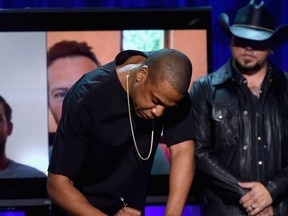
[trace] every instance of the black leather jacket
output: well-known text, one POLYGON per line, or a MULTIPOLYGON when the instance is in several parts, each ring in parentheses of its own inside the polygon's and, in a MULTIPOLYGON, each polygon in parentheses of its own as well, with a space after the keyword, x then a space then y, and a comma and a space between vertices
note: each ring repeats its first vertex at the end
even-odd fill
POLYGON ((288 78, 287 74, 277 70, 271 65, 262 85, 262 92, 258 100, 248 88, 246 79, 238 72, 232 69, 231 60, 217 71, 195 81, 190 92, 193 106, 194 126, 196 137, 196 148, 195 152, 196 164, 196 177, 201 178, 201 183, 204 187, 204 194, 202 201, 202 210, 204 215, 219 216, 245 215, 245 210, 238 204, 240 198, 247 192, 236 184, 240 181, 261 181, 270 193, 273 200, 274 214, 278 216, 288 216, 288 78))

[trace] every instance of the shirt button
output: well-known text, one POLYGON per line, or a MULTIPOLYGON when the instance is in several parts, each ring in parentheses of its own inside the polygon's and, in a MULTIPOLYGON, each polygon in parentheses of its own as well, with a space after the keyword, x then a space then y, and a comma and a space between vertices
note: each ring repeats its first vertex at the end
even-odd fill
POLYGON ((261 137, 257 137, 257 138, 260 142, 261 138, 261 137))
POLYGON ((267 146, 265 145, 262 147, 267 148, 267 146))
POLYGON ((243 113, 243 115, 248 115, 248 111, 245 110, 243 113))
POLYGON ((258 161, 258 164, 261 165, 264 163, 262 161, 258 161))
POLYGON ((219 115, 219 119, 222 119, 223 118, 222 115, 219 115))
POLYGON ((246 146, 245 144, 243 147, 244 150, 247 150, 248 148, 247 144, 246 146))

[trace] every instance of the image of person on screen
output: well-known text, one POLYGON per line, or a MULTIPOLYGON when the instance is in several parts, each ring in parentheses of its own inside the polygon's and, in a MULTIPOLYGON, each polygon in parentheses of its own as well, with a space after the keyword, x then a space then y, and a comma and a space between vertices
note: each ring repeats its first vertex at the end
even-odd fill
POLYGON ((84 75, 70 90, 64 100, 62 117, 57 130, 51 159, 48 169, 47 191, 52 203, 52 215, 144 215, 144 209, 146 201, 146 189, 156 150, 162 130, 171 153, 171 163, 169 191, 165 215, 181 216, 194 175, 194 134, 190 127, 192 119, 190 112, 191 105, 188 90, 192 73, 192 64, 188 57, 181 52, 173 49, 161 49, 153 52, 144 52, 136 50, 128 50, 120 52, 112 62, 108 63, 97 69, 84 75))
POLYGON ((237 11, 233 26, 229 24, 228 14, 223 13, 220 17, 220 24, 231 38, 230 46, 232 55, 225 65, 214 72, 194 82, 192 86, 191 98, 194 117, 196 141, 195 153, 196 169, 197 176, 200 176, 204 187, 203 194, 201 198, 201 208, 204 216, 219 215, 240 216, 244 215, 255 216, 288 215, 288 98, 288 74, 277 68, 269 57, 276 46, 288 41, 288 26, 275 27, 272 15, 265 6, 263 1, 257 5, 253 0, 237 11))
POLYGON ((8 138, 12 133, 13 129, 12 116, 12 109, 5 99, 0 95, 0 178, 34 178, 47 177, 45 173, 33 167, 13 161, 13 160, 8 158, 5 151, 6 147, 6 143, 8 138))
POLYGON ((80 42, 72 40, 65 40, 58 42, 49 48, 47 55, 48 77, 48 98, 49 108, 53 116, 57 126, 59 122, 61 117, 62 107, 63 100, 68 91, 71 87, 80 77, 86 73, 98 68, 101 64, 92 50, 92 47, 85 42, 80 42))

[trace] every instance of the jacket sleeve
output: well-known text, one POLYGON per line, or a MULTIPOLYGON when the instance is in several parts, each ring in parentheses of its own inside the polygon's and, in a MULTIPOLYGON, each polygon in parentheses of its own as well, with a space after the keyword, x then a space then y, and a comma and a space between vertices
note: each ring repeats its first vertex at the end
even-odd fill
POLYGON ((274 201, 278 199, 279 198, 280 200, 282 196, 287 196, 288 190, 288 167, 287 167, 282 170, 282 171, 278 173, 271 179, 263 182, 264 186, 266 187, 270 194, 273 200, 274 201))
MULTIPOLYGON (((269 192, 274 202, 278 200, 282 200, 287 198, 288 190, 288 161, 287 157, 288 153, 288 142, 287 144, 288 136, 287 128, 288 122, 287 106, 288 102, 288 72, 284 72, 280 71, 277 70, 275 74, 281 82, 278 86, 282 86, 281 93, 279 98, 279 102, 283 105, 282 111, 285 115, 281 114, 282 127, 283 131, 282 139, 284 143, 282 143, 281 151, 279 154, 282 159, 281 160, 281 165, 282 169, 277 172, 274 176, 267 180, 263 182, 262 182, 269 192)), ((275 69, 275 65, 273 68, 275 69)))
POLYGON ((224 199, 231 201, 239 201, 240 197, 245 194, 248 190, 243 189, 237 184, 240 180, 235 177, 217 158, 213 149, 214 143, 212 128, 213 126, 211 119, 211 103, 209 103, 211 100, 211 88, 209 84, 209 80, 207 77, 199 80, 194 83, 191 89, 190 94, 192 106, 192 110, 194 119, 194 127, 196 139, 195 153, 196 167, 196 175, 197 175, 206 182, 208 187, 224 199))

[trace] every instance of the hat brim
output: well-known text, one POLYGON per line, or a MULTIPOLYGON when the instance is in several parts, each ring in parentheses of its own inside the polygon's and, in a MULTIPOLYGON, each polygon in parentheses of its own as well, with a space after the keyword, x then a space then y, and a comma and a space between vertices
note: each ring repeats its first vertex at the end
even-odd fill
POLYGON ((288 41, 287 36, 288 38, 288 26, 281 26, 277 28, 274 32, 258 29, 247 27, 238 26, 234 25, 230 26, 229 23, 229 18, 227 14, 223 12, 220 16, 219 23, 220 25, 227 34, 231 35, 231 34, 237 37, 250 40, 259 41, 264 41, 269 39, 272 38, 275 40, 276 45, 277 44, 283 43, 288 41))
POLYGON ((283 25, 279 26, 275 31, 274 34, 274 36, 273 36, 276 44, 282 44, 288 42, 288 25, 283 25))
POLYGON ((251 28, 235 26, 230 26, 229 28, 231 33, 235 36, 238 37, 250 40, 263 41, 270 39, 273 35, 273 32, 271 32, 260 30, 256 30, 251 28))

